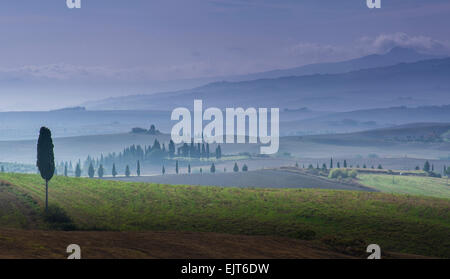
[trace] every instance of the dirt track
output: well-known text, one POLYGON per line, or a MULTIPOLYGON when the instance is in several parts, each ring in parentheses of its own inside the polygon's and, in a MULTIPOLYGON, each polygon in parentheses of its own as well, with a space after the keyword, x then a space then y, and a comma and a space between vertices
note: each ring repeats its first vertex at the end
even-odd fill
MULTIPOLYGON (((270 258, 289 259, 328 258, 351 258, 350 256, 327 250, 326 248, 310 242, 285 238, 233 235, 210 233, 169 232, 72 232, 50 231, 15 230, 0 230, 0 258, 62 258, 67 258, 66 247, 72 243, 80 245, 82 258, 135 258, 192 259, 205 259, 212 258, 243 259, 248 258, 257 259, 270 258)), ((389 258, 417 258, 413 255, 390 254, 389 258)))

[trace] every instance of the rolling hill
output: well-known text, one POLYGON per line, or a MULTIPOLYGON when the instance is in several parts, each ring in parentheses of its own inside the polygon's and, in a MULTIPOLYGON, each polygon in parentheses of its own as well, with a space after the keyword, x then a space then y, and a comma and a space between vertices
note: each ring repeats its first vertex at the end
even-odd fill
POLYGON ((445 144, 450 143, 449 137, 450 133, 450 123, 413 123, 386 128, 376 129, 352 133, 340 134, 324 135, 308 136, 304 137, 305 140, 320 143, 340 145, 367 146, 376 146, 381 144, 416 143, 441 143, 445 144))
POLYGON ((431 122, 450 123, 450 105, 443 105, 441 106, 426 106, 410 107, 402 106, 351 111, 335 113, 331 113, 307 119, 291 120, 283 117, 283 112, 281 115, 281 131, 285 133, 289 131, 286 135, 297 135, 343 133, 348 133, 366 130, 371 130, 379 128, 388 128, 406 124, 426 122, 431 123, 431 122))
MULTIPOLYGON (((93 179, 56 177, 50 182, 49 195, 52 208, 60 208, 58 215, 65 218, 43 220, 41 213, 45 197, 44 181, 37 175, 11 174, 0 174, 2 193, 10 193, 3 199, 16 199, 27 206, 10 208, 12 212, 3 217, 2 229, 9 228, 21 229, 25 225, 31 227, 33 221, 38 229, 51 228, 66 228, 85 231, 100 231, 107 230, 127 232, 159 231, 207 233, 224 233, 236 235, 282 237, 311 241, 316 247, 325 246, 329 250, 355 256, 366 256, 365 249, 369 243, 377 243, 387 251, 439 257, 450 257, 448 246, 450 228, 449 219, 449 200, 427 197, 368 192, 308 189, 247 189, 195 186, 176 186, 142 183, 130 183, 93 179), (23 216, 24 223, 16 223, 21 218, 12 218, 7 216, 23 216), (33 214, 36 221, 28 219, 33 214)), ((16 237, 0 238, 0 244, 18 248, 14 239, 23 234, 18 233, 16 237)), ((47 243, 42 247, 34 245, 35 251, 47 251, 47 243)), ((43 243, 39 233, 32 240, 43 243)), ((97 238, 102 237, 101 232, 90 236, 97 238)), ((109 239, 118 239, 103 233, 109 239)), ((124 234, 124 239, 131 238, 124 234)), ((132 249, 136 244, 130 244, 132 249)))

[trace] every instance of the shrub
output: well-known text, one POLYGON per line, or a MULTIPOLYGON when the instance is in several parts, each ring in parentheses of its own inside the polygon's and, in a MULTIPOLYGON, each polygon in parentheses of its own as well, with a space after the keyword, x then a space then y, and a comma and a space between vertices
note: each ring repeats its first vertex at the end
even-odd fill
POLYGON ((338 169, 332 169, 329 174, 329 178, 335 179, 342 178, 346 178, 348 176, 348 172, 347 174, 346 170, 338 169))
POLYGON ((332 169, 329 173, 329 178, 334 179, 348 178, 348 177, 352 178, 356 178, 357 176, 357 172, 356 170, 340 169, 332 169))
POLYGON ((356 170, 352 170, 348 171, 348 176, 352 178, 356 178, 358 173, 357 172, 356 170))
POLYGON ((433 177, 440 178, 443 176, 441 174, 433 172, 429 172, 428 175, 429 177, 433 177))
POLYGON ((56 205, 49 205, 48 210, 49 211, 44 211, 44 212, 43 216, 45 221, 49 224, 52 229, 61 230, 74 230, 77 228, 76 227, 72 220, 64 210, 60 207, 56 205))

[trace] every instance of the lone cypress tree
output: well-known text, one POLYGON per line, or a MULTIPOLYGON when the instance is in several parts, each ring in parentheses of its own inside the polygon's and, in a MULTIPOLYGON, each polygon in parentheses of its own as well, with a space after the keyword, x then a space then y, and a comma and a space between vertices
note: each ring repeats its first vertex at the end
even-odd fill
POLYGON ((216 170, 215 165, 216 164, 212 163, 210 170, 211 173, 215 173, 216 170))
POLYGON ((138 159, 137 164, 137 175, 140 176, 141 174, 141 169, 140 162, 138 159))
POLYGON ((163 164, 162 171, 163 176, 165 173, 165 168, 163 164))
POLYGON ((127 164, 126 167, 125 173, 126 177, 129 177, 131 173, 130 170, 129 166, 127 164))
POLYGON ((68 175, 68 173, 67 162, 64 167, 64 176, 67 177, 68 175))
POLYGON ((178 160, 176 162, 176 174, 180 173, 179 172, 179 169, 178 160))
POLYGON ((191 174, 191 166, 192 165, 188 164, 188 173, 191 174))
POLYGON ((45 180, 46 184, 46 213, 48 210, 48 183, 54 175, 55 171, 54 153, 53 149, 54 147, 51 135, 51 131, 45 127, 40 128, 40 133, 37 146, 37 166, 41 175, 41 177, 45 180))
POLYGON ((330 162, 330 169, 334 168, 333 167, 333 160, 331 157, 330 162))

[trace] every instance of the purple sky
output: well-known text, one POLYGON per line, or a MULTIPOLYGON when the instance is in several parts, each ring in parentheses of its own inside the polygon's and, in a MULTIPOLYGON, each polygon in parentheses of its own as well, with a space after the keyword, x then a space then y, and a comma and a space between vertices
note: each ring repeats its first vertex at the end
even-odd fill
POLYGON ((311 63, 342 60, 372 53, 384 52, 395 46, 411 47, 423 52, 443 54, 450 54, 450 2, 446 0, 382 0, 382 9, 371 10, 366 7, 366 0, 271 0, 214 0, 82 0, 82 8, 70 10, 66 7, 65 0, 2 0, 0 11, 0 95, 9 95, 8 101, 0 106, 0 110, 35 109, 46 109, 47 105, 33 104, 28 97, 37 95, 54 96, 48 81, 55 81, 55 89, 59 83, 68 86, 82 82, 92 85, 90 92, 84 90, 75 97, 73 90, 60 90, 49 107, 64 106, 90 99, 97 99, 112 95, 123 95, 137 92, 127 89, 127 83, 141 82, 145 85, 139 89, 141 93, 155 92, 158 88, 151 85, 155 81, 241 74, 297 66, 311 63), (120 90, 110 91, 100 88, 98 84, 115 81, 122 86, 120 90), (42 84, 41 91, 36 88, 36 84, 42 84))

